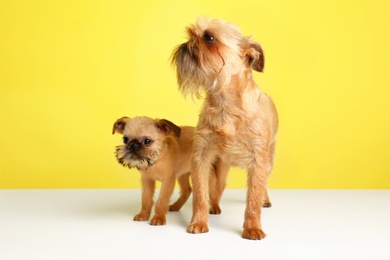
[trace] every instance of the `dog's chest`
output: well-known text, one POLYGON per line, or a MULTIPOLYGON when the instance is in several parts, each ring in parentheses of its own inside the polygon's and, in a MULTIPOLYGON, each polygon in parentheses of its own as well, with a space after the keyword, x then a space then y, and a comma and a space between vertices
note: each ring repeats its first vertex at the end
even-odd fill
POLYGON ((208 129, 217 134, 221 136, 232 136, 236 135, 239 130, 242 126, 242 120, 244 116, 243 110, 239 108, 235 107, 230 107, 227 105, 223 105, 226 107, 216 106, 206 106, 201 115, 201 119, 200 124, 201 128, 208 129))
POLYGON ((242 167, 246 167, 253 162, 266 147, 266 136, 263 136, 264 130, 266 123, 260 109, 260 91, 256 88, 255 90, 241 93, 238 98, 234 99, 230 97, 226 98, 212 99, 208 99, 200 116, 200 121, 198 127, 198 132, 202 134, 205 139, 210 141, 214 147, 218 150, 218 156, 231 165, 242 167))
POLYGON ((256 160, 256 156, 257 157, 262 154, 265 149, 265 145, 262 141, 259 133, 255 134, 251 133, 240 132, 233 136, 227 136, 218 140, 217 144, 220 152, 218 156, 222 157, 223 161, 228 162, 230 165, 245 168, 256 160))
POLYGON ((202 110, 200 117, 203 121, 204 127, 209 128, 214 131, 223 133, 229 135, 236 135, 243 129, 251 128, 252 121, 257 120, 260 109, 260 96, 261 92, 256 88, 241 92, 232 91, 228 93, 222 93, 208 96, 202 110))

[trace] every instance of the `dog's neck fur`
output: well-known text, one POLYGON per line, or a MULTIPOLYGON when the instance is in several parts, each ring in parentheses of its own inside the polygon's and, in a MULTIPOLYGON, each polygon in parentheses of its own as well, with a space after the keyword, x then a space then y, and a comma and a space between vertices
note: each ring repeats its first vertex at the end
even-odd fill
POLYGON ((252 77, 251 70, 250 72, 233 75, 229 80, 221 84, 218 80, 214 82, 214 86, 209 87, 214 89, 209 91, 206 90, 206 97, 202 112, 204 118, 208 118, 211 120, 207 124, 215 130, 224 128, 227 129, 234 127, 237 121, 241 121, 246 118, 250 118, 252 113, 253 103, 257 101, 261 92, 252 77))
POLYGON ((244 109, 245 96, 249 93, 255 95, 256 91, 259 90, 257 85, 253 79, 251 70, 247 70, 242 73, 240 73, 230 76, 227 78, 222 76, 217 78, 210 86, 205 88, 206 92, 206 101, 208 105, 215 106, 223 110, 228 110, 232 107, 230 104, 234 103, 233 107, 237 106, 244 109))

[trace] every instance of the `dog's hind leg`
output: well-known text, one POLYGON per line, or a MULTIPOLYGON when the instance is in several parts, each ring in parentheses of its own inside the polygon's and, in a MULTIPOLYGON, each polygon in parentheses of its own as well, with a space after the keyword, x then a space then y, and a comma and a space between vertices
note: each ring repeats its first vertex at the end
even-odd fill
POLYGON ((180 188, 180 195, 176 202, 171 205, 170 204, 169 211, 179 211, 188 199, 192 191, 189 180, 190 175, 189 171, 188 173, 183 174, 178 177, 178 181, 180 188))
POLYGON ((214 166, 210 173, 209 180, 209 190, 210 206, 209 213, 212 214, 220 214, 221 210, 219 204, 224 190, 226 186, 226 178, 229 170, 229 166, 227 164, 223 163, 221 159, 219 157, 214 164, 214 166))
MULTIPOLYGON (((266 175, 267 173, 267 179, 269 178, 269 174, 270 175, 273 168, 273 164, 275 148, 275 142, 270 145, 268 153, 268 159, 266 168, 267 170, 266 175)), ((271 207, 272 205, 271 201, 270 201, 267 189, 266 188, 262 204, 262 207, 271 207)))

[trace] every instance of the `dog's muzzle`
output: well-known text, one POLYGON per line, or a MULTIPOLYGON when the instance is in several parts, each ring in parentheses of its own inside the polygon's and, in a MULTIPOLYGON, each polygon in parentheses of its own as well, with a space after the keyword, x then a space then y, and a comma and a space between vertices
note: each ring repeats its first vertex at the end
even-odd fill
POLYGON ((134 141, 129 142, 127 145, 127 149, 131 152, 136 152, 140 149, 141 145, 138 141, 132 140, 134 141))

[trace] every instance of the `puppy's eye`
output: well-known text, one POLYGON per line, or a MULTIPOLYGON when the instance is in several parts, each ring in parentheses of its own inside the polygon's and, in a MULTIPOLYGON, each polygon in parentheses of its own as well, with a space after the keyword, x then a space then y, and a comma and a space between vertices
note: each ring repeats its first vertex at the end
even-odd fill
POLYGON ((206 32, 203 36, 203 40, 207 43, 210 44, 214 42, 215 38, 214 36, 209 33, 206 32))
POLYGON ((123 143, 126 144, 130 141, 129 140, 128 137, 123 137, 123 143))
POLYGON ((147 138, 146 137, 143 141, 143 144, 147 146, 150 146, 153 142, 153 141, 147 138))

